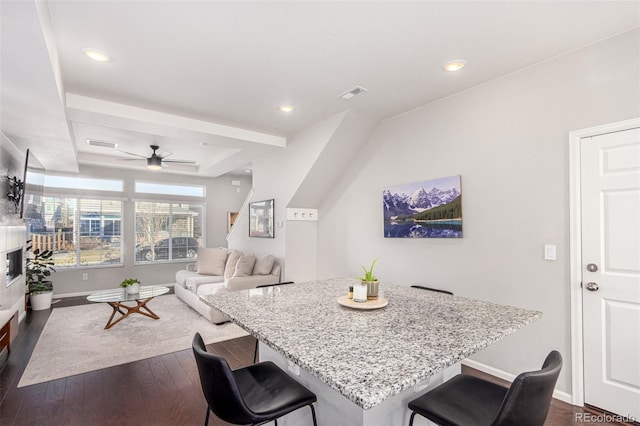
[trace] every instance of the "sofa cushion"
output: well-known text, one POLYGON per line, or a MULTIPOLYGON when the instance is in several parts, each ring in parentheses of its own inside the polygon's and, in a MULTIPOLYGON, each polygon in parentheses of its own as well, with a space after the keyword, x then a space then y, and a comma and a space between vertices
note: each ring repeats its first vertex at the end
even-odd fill
POLYGON ((242 255, 236 265, 235 271, 232 277, 242 277, 251 276, 253 271, 256 260, 255 256, 251 255, 242 255))
POLYGON ((225 266, 224 277, 226 279, 230 278, 234 275, 237 263, 241 256, 243 256, 243 252, 238 250, 230 250, 225 266))
POLYGON ((186 288, 186 280, 191 277, 196 277, 198 276, 197 272, 191 271, 185 269, 183 270, 179 270, 176 274, 175 278, 176 280, 176 284, 184 288, 186 288))
POLYGON ((225 284, 226 288, 230 291, 234 291, 251 289, 255 288, 260 285, 268 285, 277 284, 279 281, 279 277, 274 275, 268 274, 270 275, 256 275, 244 277, 235 277, 225 280, 225 284))
POLYGON ((275 260, 274 256, 270 255, 267 255, 256 260, 255 265, 253 269, 253 275, 266 275, 270 274, 274 264, 275 260))
POLYGON ((196 293, 197 296, 204 296, 216 294, 222 290, 227 291, 225 287, 223 281, 218 283, 204 284, 198 287, 196 293))
POLYGON ((195 293, 200 286, 208 284, 224 282, 224 276, 202 275, 190 277, 185 280, 185 287, 191 292, 195 293))
POLYGON ((221 247, 219 248, 200 248, 198 251, 197 273, 204 275, 212 275, 223 276, 227 257, 228 249, 221 247))

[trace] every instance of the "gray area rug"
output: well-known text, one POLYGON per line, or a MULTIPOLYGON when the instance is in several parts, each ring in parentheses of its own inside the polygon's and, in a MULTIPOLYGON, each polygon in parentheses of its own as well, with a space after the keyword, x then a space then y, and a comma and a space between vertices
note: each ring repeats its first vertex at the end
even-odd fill
POLYGON ((156 320, 134 313, 108 330, 103 330, 112 311, 111 307, 105 303, 94 303, 86 305, 53 309, 33 352, 32 356, 18 385, 21 387, 144 359, 190 348, 195 331, 200 333, 207 344, 248 335, 244 330, 232 323, 227 323, 217 326, 209 322, 174 295, 156 297, 148 303, 149 308, 161 318, 156 320))

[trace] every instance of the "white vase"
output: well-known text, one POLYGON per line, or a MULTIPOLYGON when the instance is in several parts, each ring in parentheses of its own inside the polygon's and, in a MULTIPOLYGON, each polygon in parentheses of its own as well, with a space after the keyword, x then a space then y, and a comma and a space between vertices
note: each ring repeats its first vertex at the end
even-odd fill
POLYGON ((126 293, 129 294, 135 294, 139 293, 140 285, 139 283, 135 283, 126 287, 126 293))
POLYGON ((30 294, 31 308, 34 311, 45 310, 50 308, 53 294, 54 291, 36 294, 30 294))

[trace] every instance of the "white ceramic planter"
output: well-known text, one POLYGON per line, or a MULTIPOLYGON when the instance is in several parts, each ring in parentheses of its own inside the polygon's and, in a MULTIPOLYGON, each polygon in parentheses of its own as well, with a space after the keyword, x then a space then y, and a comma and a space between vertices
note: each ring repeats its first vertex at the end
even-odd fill
POLYGON ((127 294, 135 294, 139 293, 140 288, 140 284, 138 283, 136 283, 126 287, 126 290, 127 294))
POLYGON ((31 308, 32 310, 36 311, 49 309, 51 307, 51 303, 53 294, 53 291, 48 292, 37 294, 30 294, 31 308))

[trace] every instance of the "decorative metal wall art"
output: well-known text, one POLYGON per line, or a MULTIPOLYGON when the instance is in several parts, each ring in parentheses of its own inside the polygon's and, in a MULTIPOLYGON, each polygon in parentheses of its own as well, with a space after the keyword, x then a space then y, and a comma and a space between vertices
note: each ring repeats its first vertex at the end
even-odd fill
POLYGON ((13 203, 14 207, 15 213, 19 213, 20 211, 22 200, 24 193, 24 182, 16 176, 12 177, 8 176, 7 177, 9 184, 9 190, 6 195, 9 200, 13 203))

